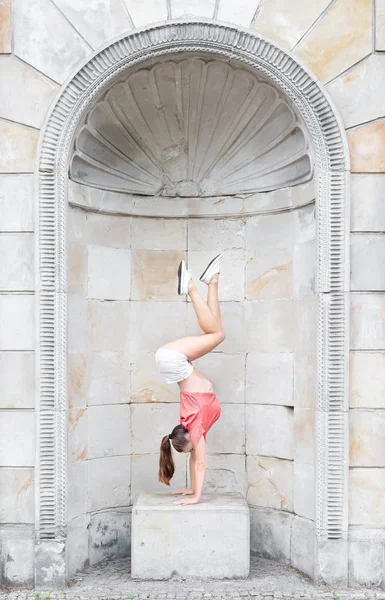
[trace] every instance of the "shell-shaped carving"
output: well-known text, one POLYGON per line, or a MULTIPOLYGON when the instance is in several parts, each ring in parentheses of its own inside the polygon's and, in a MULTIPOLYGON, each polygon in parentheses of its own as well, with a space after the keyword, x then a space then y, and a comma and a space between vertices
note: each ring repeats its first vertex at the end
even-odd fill
POLYGON ((309 180, 312 173, 311 157, 305 133, 294 112, 273 86, 259 79, 247 69, 232 65, 220 59, 208 61, 191 57, 176 61, 159 62, 151 68, 142 68, 130 74, 126 80, 115 83, 89 113, 76 135, 74 150, 70 166, 70 177, 75 181, 104 189, 147 195, 183 196, 215 196, 275 189, 309 180))

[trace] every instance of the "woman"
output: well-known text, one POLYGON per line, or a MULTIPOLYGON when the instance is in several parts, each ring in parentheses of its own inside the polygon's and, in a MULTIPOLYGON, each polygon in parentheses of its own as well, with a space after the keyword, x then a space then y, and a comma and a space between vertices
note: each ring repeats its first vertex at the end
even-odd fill
POLYGON ((192 280, 191 274, 186 268, 184 261, 180 263, 178 273, 178 293, 190 295, 200 328, 204 333, 200 335, 183 338, 169 343, 159 348, 155 356, 158 369, 164 376, 167 384, 178 383, 180 390, 180 424, 174 427, 172 433, 163 437, 160 447, 159 480, 168 485, 174 473, 175 469, 172 453, 172 444, 177 452, 190 452, 190 489, 182 490, 172 493, 193 496, 176 502, 174 504, 198 504, 203 490, 206 467, 206 434, 221 414, 221 408, 213 389, 212 383, 197 370, 191 362, 207 354, 222 342, 225 336, 222 326, 218 296, 218 283, 219 267, 222 253, 211 261, 199 279, 208 285, 207 304, 198 292, 192 280))

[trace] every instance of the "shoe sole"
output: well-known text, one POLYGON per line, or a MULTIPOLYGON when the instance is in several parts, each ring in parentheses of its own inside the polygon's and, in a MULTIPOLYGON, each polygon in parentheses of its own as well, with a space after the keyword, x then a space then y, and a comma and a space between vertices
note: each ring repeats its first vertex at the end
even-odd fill
POLYGON ((181 295, 181 287, 182 271, 183 261, 181 261, 178 268, 178 295, 181 295))
POLYGON ((181 261, 178 268, 178 294, 181 295, 186 295, 188 292, 188 284, 186 287, 186 277, 187 269, 186 265, 184 261, 181 261))
POLYGON ((199 279, 202 281, 209 270, 216 261, 224 255, 220 254, 211 260, 202 274, 199 279))

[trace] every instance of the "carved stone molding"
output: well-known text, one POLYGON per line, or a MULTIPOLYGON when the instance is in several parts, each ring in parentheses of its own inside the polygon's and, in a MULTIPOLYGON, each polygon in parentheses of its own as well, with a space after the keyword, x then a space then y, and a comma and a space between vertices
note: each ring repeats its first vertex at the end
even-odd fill
POLYGON ((316 522, 318 538, 343 538, 346 532, 347 508, 346 473, 347 429, 345 415, 347 400, 348 270, 347 236, 349 220, 347 205, 347 189, 348 153, 342 126, 321 83, 289 54, 259 36, 238 28, 213 22, 172 22, 139 30, 113 42, 90 58, 63 89, 47 120, 40 146, 38 202, 39 206, 38 292, 39 308, 39 337, 38 512, 37 530, 40 540, 65 536, 66 513, 66 439, 67 380, 66 345, 67 326, 66 223, 68 167, 76 132, 84 117, 121 74, 144 61, 183 52, 235 60, 277 88, 280 95, 288 100, 301 117, 313 146, 315 175, 318 188, 317 203, 317 276, 318 314, 317 405, 318 414, 316 463, 317 485, 316 522))

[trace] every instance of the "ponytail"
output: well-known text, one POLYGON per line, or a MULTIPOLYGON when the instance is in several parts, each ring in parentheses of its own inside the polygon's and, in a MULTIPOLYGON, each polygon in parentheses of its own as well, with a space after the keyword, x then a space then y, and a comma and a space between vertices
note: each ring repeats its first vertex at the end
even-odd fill
POLYGON ((159 481, 166 484, 166 485, 170 485, 170 481, 174 474, 175 470, 175 466, 173 458, 172 453, 171 443, 169 435, 165 435, 162 439, 160 446, 159 470, 158 475, 159 481))

